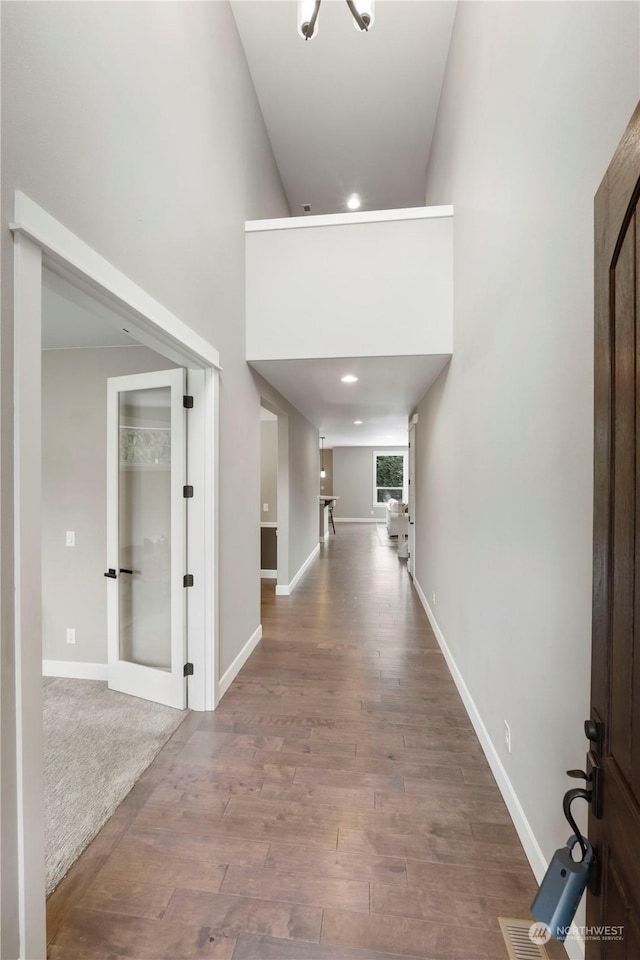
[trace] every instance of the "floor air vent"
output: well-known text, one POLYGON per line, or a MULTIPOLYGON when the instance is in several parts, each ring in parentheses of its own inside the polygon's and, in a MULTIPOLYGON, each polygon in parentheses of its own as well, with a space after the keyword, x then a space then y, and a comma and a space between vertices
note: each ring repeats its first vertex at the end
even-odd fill
POLYGON ((542 944, 534 942, 530 935, 530 931, 539 927, 542 934, 543 928, 539 925, 534 923, 530 920, 521 920, 506 918, 499 918, 499 923, 507 948, 510 960, 549 960, 547 952, 542 944))

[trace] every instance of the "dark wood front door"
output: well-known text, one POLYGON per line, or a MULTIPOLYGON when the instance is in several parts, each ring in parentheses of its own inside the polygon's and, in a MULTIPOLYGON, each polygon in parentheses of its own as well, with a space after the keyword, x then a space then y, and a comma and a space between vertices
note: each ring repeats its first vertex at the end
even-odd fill
POLYGON ((601 809, 590 808, 589 835, 596 850, 600 868, 599 892, 588 894, 587 924, 624 926, 623 939, 587 939, 587 958, 636 960, 640 958, 640 356, 640 208, 640 105, 618 148, 596 196, 595 211, 596 242, 595 445, 594 582, 592 673, 592 716, 590 765, 600 766, 601 809))

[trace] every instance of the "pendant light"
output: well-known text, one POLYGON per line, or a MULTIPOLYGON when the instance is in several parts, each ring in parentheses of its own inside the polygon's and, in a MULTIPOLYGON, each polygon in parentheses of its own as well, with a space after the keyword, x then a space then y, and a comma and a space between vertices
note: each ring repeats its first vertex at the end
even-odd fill
POLYGON ((324 441, 325 437, 324 436, 320 438, 321 442, 321 466, 320 475, 321 479, 326 478, 326 472, 324 468, 324 441))
MULTIPOLYGON (((299 35, 306 40, 316 38, 318 31, 318 18, 321 0, 298 0, 298 12, 297 27, 299 35)), ((345 0, 352 15, 355 29, 361 32, 368 32, 374 21, 374 0, 345 0)))

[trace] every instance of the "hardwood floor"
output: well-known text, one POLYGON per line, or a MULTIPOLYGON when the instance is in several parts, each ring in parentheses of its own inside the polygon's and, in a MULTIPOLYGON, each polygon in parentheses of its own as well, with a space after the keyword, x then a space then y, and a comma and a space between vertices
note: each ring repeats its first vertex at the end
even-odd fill
POLYGON ((497 924, 498 915, 527 918, 536 885, 509 817, 405 568, 373 525, 341 525, 291 597, 275 597, 273 582, 263 582, 263 639, 214 714, 191 714, 51 897, 47 906, 51 960, 188 960, 384 960, 398 956, 454 960, 496 960, 508 957, 497 924))

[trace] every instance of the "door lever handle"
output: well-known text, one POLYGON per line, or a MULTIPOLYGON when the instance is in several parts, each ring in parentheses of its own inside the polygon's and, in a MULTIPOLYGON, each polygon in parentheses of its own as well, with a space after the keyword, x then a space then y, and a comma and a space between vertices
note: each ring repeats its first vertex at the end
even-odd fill
POLYGON ((104 576, 108 578, 115 579, 117 578, 117 574, 115 569, 113 568, 109 568, 107 572, 104 573, 104 576))
POLYGON ((582 770, 577 769, 573 769, 566 771, 567 776, 576 779, 581 779, 585 781, 587 785, 586 789, 581 790, 578 788, 568 792, 572 794, 580 793, 584 799, 588 799, 592 804, 593 815, 596 819, 600 819, 602 815, 601 809, 602 799, 600 768, 596 758, 593 753, 589 753, 587 767, 588 773, 582 770))
POLYGON ((119 568, 119 572, 124 574, 128 574, 133 575, 134 571, 130 569, 123 568, 119 568))

